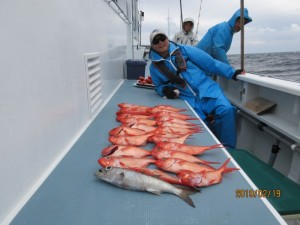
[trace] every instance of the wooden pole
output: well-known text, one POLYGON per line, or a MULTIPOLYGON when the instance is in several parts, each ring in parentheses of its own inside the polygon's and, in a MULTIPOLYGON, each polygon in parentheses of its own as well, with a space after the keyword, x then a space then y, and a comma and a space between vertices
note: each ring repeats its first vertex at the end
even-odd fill
POLYGON ((244 69, 244 0, 241 0, 240 3, 240 19, 241 35, 241 69, 244 69))

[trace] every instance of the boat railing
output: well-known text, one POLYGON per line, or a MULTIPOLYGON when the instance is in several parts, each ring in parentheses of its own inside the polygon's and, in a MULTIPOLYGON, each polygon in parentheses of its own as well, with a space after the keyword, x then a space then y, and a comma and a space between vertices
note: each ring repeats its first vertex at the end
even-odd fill
POLYGON ((119 5, 116 1, 112 0, 104 0, 110 7, 124 22, 128 24, 132 24, 132 20, 131 22, 130 20, 127 16, 127 15, 124 11, 119 5))
POLYGON ((296 143, 300 143, 300 84, 292 82, 246 73, 248 74, 238 76, 239 81, 235 82, 224 78, 218 77, 218 81, 225 93, 232 103, 245 112, 255 118, 295 141, 296 143), (257 98, 263 98, 271 101, 276 104, 276 107, 272 110, 262 115, 260 115, 246 108, 245 105, 250 101, 257 98))
POLYGON ((239 76, 239 80, 245 81, 248 82, 266 87, 278 90, 284 92, 292 94, 298 96, 300 96, 300 83, 292 82, 293 81, 282 80, 270 77, 262 76, 249 73, 247 73, 247 76, 239 76))
POLYGON ((300 146, 300 84, 298 83, 247 73, 248 74, 238 76, 238 81, 229 80, 218 76, 217 79, 225 94, 229 99, 238 109, 240 119, 238 130, 239 135, 238 142, 239 147, 246 149, 250 149, 251 152, 256 152, 266 159, 269 158, 270 165, 274 164, 273 153, 272 145, 281 146, 281 149, 289 149, 295 154, 284 153, 291 161, 290 170, 284 172, 289 178, 298 183, 300 182, 300 174, 295 169, 299 161, 298 157, 300 146), (250 102, 254 102, 258 99, 263 99, 269 102, 273 103, 274 107, 262 113, 258 113, 248 107, 250 102), (272 151, 268 157, 266 150, 261 151, 258 149, 264 149, 267 147, 272 151), (266 139, 269 139, 269 147, 266 144, 266 139), (258 132, 266 131, 262 133, 258 132), (265 135, 264 133, 270 134, 265 135), (273 142, 271 137, 273 137, 273 142))

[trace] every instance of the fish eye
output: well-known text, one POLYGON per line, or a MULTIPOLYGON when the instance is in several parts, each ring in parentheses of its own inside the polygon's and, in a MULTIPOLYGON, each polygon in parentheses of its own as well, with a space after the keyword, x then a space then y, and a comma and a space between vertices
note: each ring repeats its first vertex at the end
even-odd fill
POLYGON ((101 169, 99 169, 99 172, 102 173, 104 171, 101 169))
POLYGON ((105 157, 106 160, 110 160, 110 157, 108 156, 105 157))
POLYGON ((107 166, 106 169, 107 170, 111 170, 113 168, 111 166, 107 166))

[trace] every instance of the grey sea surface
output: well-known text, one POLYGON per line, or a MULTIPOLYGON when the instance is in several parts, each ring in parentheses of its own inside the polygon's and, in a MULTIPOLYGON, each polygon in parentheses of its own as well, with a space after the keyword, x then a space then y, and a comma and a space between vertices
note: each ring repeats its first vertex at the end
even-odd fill
MULTIPOLYGON (((249 73, 280 79, 300 83, 300 52, 299 51, 295 52, 290 52, 268 53, 245 54, 244 63, 245 70, 249 73)), ((229 59, 230 63, 233 67, 237 69, 241 67, 241 59, 240 54, 233 54, 229 55, 229 59)))

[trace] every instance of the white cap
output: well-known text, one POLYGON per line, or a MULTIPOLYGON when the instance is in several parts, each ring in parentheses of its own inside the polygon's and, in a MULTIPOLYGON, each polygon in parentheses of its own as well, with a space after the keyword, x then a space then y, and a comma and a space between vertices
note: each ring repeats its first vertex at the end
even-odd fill
POLYGON ((155 29, 155 31, 154 29, 150 35, 150 44, 152 44, 152 42, 155 36, 159 34, 161 34, 167 36, 164 32, 158 29, 155 29))
POLYGON ((183 23, 188 22, 190 22, 194 24, 194 22, 193 18, 185 18, 183 21, 183 23))

